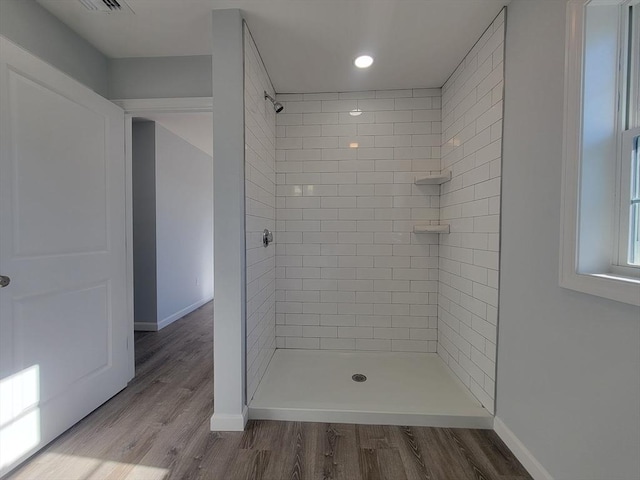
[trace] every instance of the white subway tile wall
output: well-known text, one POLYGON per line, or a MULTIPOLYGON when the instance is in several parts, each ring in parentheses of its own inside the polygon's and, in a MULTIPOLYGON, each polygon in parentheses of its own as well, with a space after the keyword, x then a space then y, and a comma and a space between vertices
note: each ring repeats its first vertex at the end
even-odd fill
POLYGON ((245 168, 246 278, 247 286, 246 297, 247 401, 251 400, 275 350, 275 248, 274 244, 264 249, 262 242, 262 232, 266 227, 274 233, 276 228, 276 216, 275 129, 275 111, 264 98, 264 91, 274 94, 269 78, 252 39, 245 26, 245 168))
POLYGON ((276 286, 276 335, 278 348, 435 352, 437 346, 438 234, 412 234, 413 225, 438 223, 440 208, 438 185, 414 185, 414 177, 440 171, 441 129, 441 89, 278 95, 285 108, 276 118, 276 201, 277 205, 276 286))
POLYGON ((498 292, 502 113, 504 39, 504 9, 462 62, 442 89, 442 168, 452 170, 452 180, 441 186, 440 215, 442 222, 450 224, 451 233, 440 237, 439 255, 438 334, 438 353, 464 383, 490 412, 494 412, 494 404, 498 292))

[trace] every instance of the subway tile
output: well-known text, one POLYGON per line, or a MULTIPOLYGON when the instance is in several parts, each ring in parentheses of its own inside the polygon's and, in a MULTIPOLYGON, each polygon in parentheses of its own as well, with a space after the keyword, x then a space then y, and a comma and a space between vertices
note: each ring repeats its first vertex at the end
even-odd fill
POLYGON ((355 315, 330 315, 326 314, 320 316, 320 324, 322 325, 340 327, 355 326, 355 315))
MULTIPOLYGON (((328 232, 353 232, 357 231, 357 222, 354 220, 334 220, 330 221, 321 221, 321 230, 328 232)), ((341 212, 345 209, 340 209, 341 212)))
POLYGON ((356 255, 357 251, 357 246, 349 244, 342 244, 332 245, 323 244, 321 247, 321 255, 334 255, 338 256, 347 255, 356 255))
MULTIPOLYGON (((478 363, 491 358, 489 341, 482 335, 472 333, 478 330, 492 337, 498 312, 493 305, 498 271, 485 266, 498 254, 499 193, 492 189, 500 183, 501 80, 492 72, 494 59, 501 68, 501 53, 494 48, 480 67, 475 59, 467 59, 443 88, 444 102, 439 89, 423 89, 335 94, 309 94, 285 97, 292 105, 278 123, 278 148, 276 154, 279 174, 275 178, 277 194, 278 231, 278 274, 286 278, 277 281, 279 305, 288 313, 278 311, 279 325, 292 329, 281 329, 278 346, 310 348, 306 340, 319 340, 312 348, 436 352, 438 302, 464 319, 464 323, 443 308, 442 355, 467 384, 491 389, 493 380, 471 359, 473 344, 482 345, 482 358, 473 353, 478 363), (411 230, 417 222, 444 219, 452 223, 452 234, 446 236, 414 235, 411 230), (451 168, 456 176, 444 186, 414 186, 414 177, 443 168, 451 168), (465 325, 464 336, 446 325, 465 325), (357 106, 365 112, 354 118, 348 112, 357 106), (353 338, 335 338, 334 331, 348 335, 353 338), (487 90, 476 96, 476 87, 487 90)), ((257 214, 266 210, 260 205, 249 204, 248 209, 257 214)), ((262 171, 256 173, 256 180, 262 182, 262 171)), ((247 140, 250 146, 257 145, 253 139, 247 140)))
POLYGON ((338 334, 338 327, 332 326, 303 326, 302 329, 303 337, 316 337, 337 338, 338 334))
POLYGON ((303 94, 303 98, 305 101, 318 100, 336 100, 339 98, 339 94, 331 92, 324 92, 320 93, 307 93, 303 94))
POLYGON ((306 113, 302 115, 302 123, 305 125, 335 125, 338 123, 339 117, 337 113, 306 113))
MULTIPOLYGON (((339 196, 341 197, 329 198, 323 197, 320 204, 322 208, 336 209, 341 208, 356 208, 356 197, 351 197, 339 196)), ((344 189, 349 189, 349 186, 340 186, 346 188, 344 189)))
POLYGON ((337 286, 339 290, 359 292, 360 291, 373 291, 374 285, 373 280, 338 280, 337 286))
POLYGON ((356 172, 375 171, 375 166, 377 161, 369 160, 347 160, 339 162, 339 172, 356 172))
POLYGON ((350 100, 356 100, 370 98, 376 98, 376 91, 357 91, 355 92, 343 92, 339 93, 339 99, 350 100))
POLYGON ((337 280, 333 279, 303 279, 303 290, 318 290, 320 291, 325 290, 338 290, 338 284, 337 280))
POLYGON ((356 350, 369 351, 391 351, 391 340, 387 339, 374 339, 356 338, 356 350))
POLYGON ((348 112, 357 108, 357 100, 330 100, 322 101, 322 112, 348 112))
POLYGON ((374 328, 374 338, 381 339, 410 339, 410 328, 379 328, 374 328))
POLYGON ((391 327, 391 316, 377 315, 357 315, 356 318, 356 323, 358 326, 381 327, 391 327))
POLYGON ((355 303, 356 299, 356 292, 338 291, 322 291, 320 296, 321 302, 344 303, 355 303))
POLYGON ((276 325, 276 336, 287 337, 302 337, 302 326, 296 325, 276 325))
POLYGON ((387 111, 375 112, 375 123, 405 123, 414 121, 413 119, 413 115, 411 110, 403 111, 399 111, 387 111))
MULTIPOLYGON (((350 136, 354 136, 358 135, 358 130, 357 125, 339 125, 334 122, 327 122, 330 124, 322 125, 322 136, 336 136, 341 137, 350 136)), ((324 115, 333 115, 331 114, 321 114, 324 115)))
POLYGON ((392 255, 392 245, 378 245, 362 244, 357 246, 357 255, 371 256, 392 255))
POLYGON ((429 352, 428 342, 419 340, 400 340, 392 339, 392 351, 411 352, 429 352))
POLYGON ((356 340, 352 338, 320 338, 320 349, 325 350, 356 350, 356 340))
POLYGON ((375 123, 375 112, 362 112, 362 114, 357 116, 353 116, 346 112, 339 112, 339 124, 356 124, 375 123))
POLYGON ((351 148, 338 148, 337 146, 334 148, 329 148, 321 149, 321 156, 322 160, 355 160, 357 157, 357 149, 351 148))
POLYGON ((338 192, 339 196, 372 196, 374 193, 374 184, 359 184, 357 185, 339 185, 339 189, 338 192))
MULTIPOLYGON (((357 135, 362 136, 373 135, 371 136, 386 135, 392 135, 394 132, 394 123, 380 123, 376 124, 357 124, 357 135)), ((412 125, 411 123, 406 125, 412 125)))
POLYGON ((337 257, 335 256, 304 256, 303 259, 303 266, 306 267, 334 268, 338 266, 337 257))
POLYGON ((431 109, 432 105, 431 98, 429 97, 419 97, 415 98, 395 98, 395 110, 426 110, 431 109))
MULTIPOLYGON (((398 135, 429 135, 436 132, 432 132, 432 122, 416 122, 414 123, 398 123, 393 125, 393 134, 398 135)), ((441 146, 441 139, 438 135, 437 142, 437 146, 441 146)), ((384 135, 389 133, 382 133, 379 135, 384 135)))
POLYGON ((341 279, 343 280, 356 279, 356 268, 321 268, 321 278, 326 279, 341 279))
POLYGON ((413 329, 418 328, 428 328, 429 324, 429 319, 425 316, 392 315, 392 326, 395 328, 409 328, 413 329))
POLYGON ((295 113, 306 113, 319 112, 323 109, 320 101, 287 101, 285 107, 285 111, 290 114, 295 113))
POLYGON ((375 99, 361 99, 357 101, 357 108, 363 111, 376 111, 395 110, 395 103, 393 98, 377 98, 375 99))
POLYGON ((357 279, 363 279, 378 280, 391 279, 392 277, 392 270, 389 268, 357 268, 357 279))
POLYGON ((412 90, 408 89, 401 90, 383 90, 375 92, 375 98, 391 98, 410 97, 414 96, 412 90))
POLYGON ((303 313, 308 314, 337 314, 337 303, 314 303, 308 302, 303 304, 303 313))
POLYGON ((338 337, 343 338, 354 338, 358 339, 369 338, 373 338, 373 327, 338 327, 338 337))
POLYGON ((320 349, 320 343, 319 338, 307 338, 287 337, 285 340, 285 348, 296 349, 320 349))
POLYGON ((354 136, 345 136, 339 137, 338 148, 347 148, 358 151, 368 148, 372 148, 375 147, 375 137, 371 136, 354 136))

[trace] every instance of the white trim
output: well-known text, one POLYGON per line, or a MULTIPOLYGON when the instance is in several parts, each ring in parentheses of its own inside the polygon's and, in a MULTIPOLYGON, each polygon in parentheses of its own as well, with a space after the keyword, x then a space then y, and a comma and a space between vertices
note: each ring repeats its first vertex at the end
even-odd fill
POLYGON ((126 113, 137 115, 147 113, 165 113, 188 112, 211 112, 213 107, 213 101, 212 97, 187 97, 183 98, 161 98, 139 99, 120 99, 112 100, 114 103, 124 109, 126 113))
POLYGON ((134 322, 134 330, 137 331, 150 331, 154 332, 158 331, 158 326, 157 322, 134 322))
POLYGON ((567 4, 567 17, 564 100, 564 139, 561 207, 559 284, 562 287, 634 305, 640 306, 640 288, 634 282, 623 282, 614 278, 609 278, 587 274, 582 274, 577 271, 578 262, 579 202, 582 117, 583 71, 585 11, 588 0, 569 0, 567 4))
POLYGON ((241 414, 226 414, 214 413, 211 418, 210 423, 210 431, 244 431, 248 418, 248 409, 245 404, 241 414))
POLYGON ((296 421, 323 423, 340 423, 374 425, 398 425, 452 428, 492 429, 494 417, 487 412, 483 415, 459 415, 403 413, 325 409, 303 408, 285 408, 253 407, 249 406, 249 419, 256 420, 296 421))
POLYGON ((133 263, 133 209, 132 196, 133 192, 132 181, 132 119, 125 111, 124 132, 125 164, 125 214, 126 228, 125 232, 126 256, 127 305, 127 316, 130 327, 127 344, 130 368, 130 380, 135 377, 135 341, 134 332, 136 328, 134 321, 134 294, 133 263))
POLYGON ((527 448, 505 424, 500 418, 495 417, 494 422, 494 430, 497 434, 516 457, 532 477, 536 480, 553 480, 553 478, 549 473, 527 448))
POLYGON ((213 300, 213 297, 207 297, 196 302, 169 316, 163 319, 158 322, 158 331, 164 328, 170 324, 190 313, 200 307, 213 300))

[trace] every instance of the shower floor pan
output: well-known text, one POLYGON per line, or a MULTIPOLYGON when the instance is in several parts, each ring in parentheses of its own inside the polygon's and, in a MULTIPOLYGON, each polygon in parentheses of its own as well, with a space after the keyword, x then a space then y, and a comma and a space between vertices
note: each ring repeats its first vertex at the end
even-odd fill
POLYGON ((249 419, 369 424, 477 428, 493 428, 493 417, 449 370, 436 354, 388 352, 350 352, 277 349, 249 406, 249 419), (361 377, 351 378, 359 374, 366 376, 365 382, 361 377))

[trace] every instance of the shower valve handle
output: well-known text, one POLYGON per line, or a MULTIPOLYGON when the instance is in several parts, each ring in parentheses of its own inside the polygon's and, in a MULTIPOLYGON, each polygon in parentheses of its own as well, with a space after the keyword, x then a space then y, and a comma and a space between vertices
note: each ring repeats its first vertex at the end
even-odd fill
POLYGON ((267 229, 265 228, 263 232, 263 244, 265 248, 272 242, 273 242, 273 236, 271 232, 267 229))

